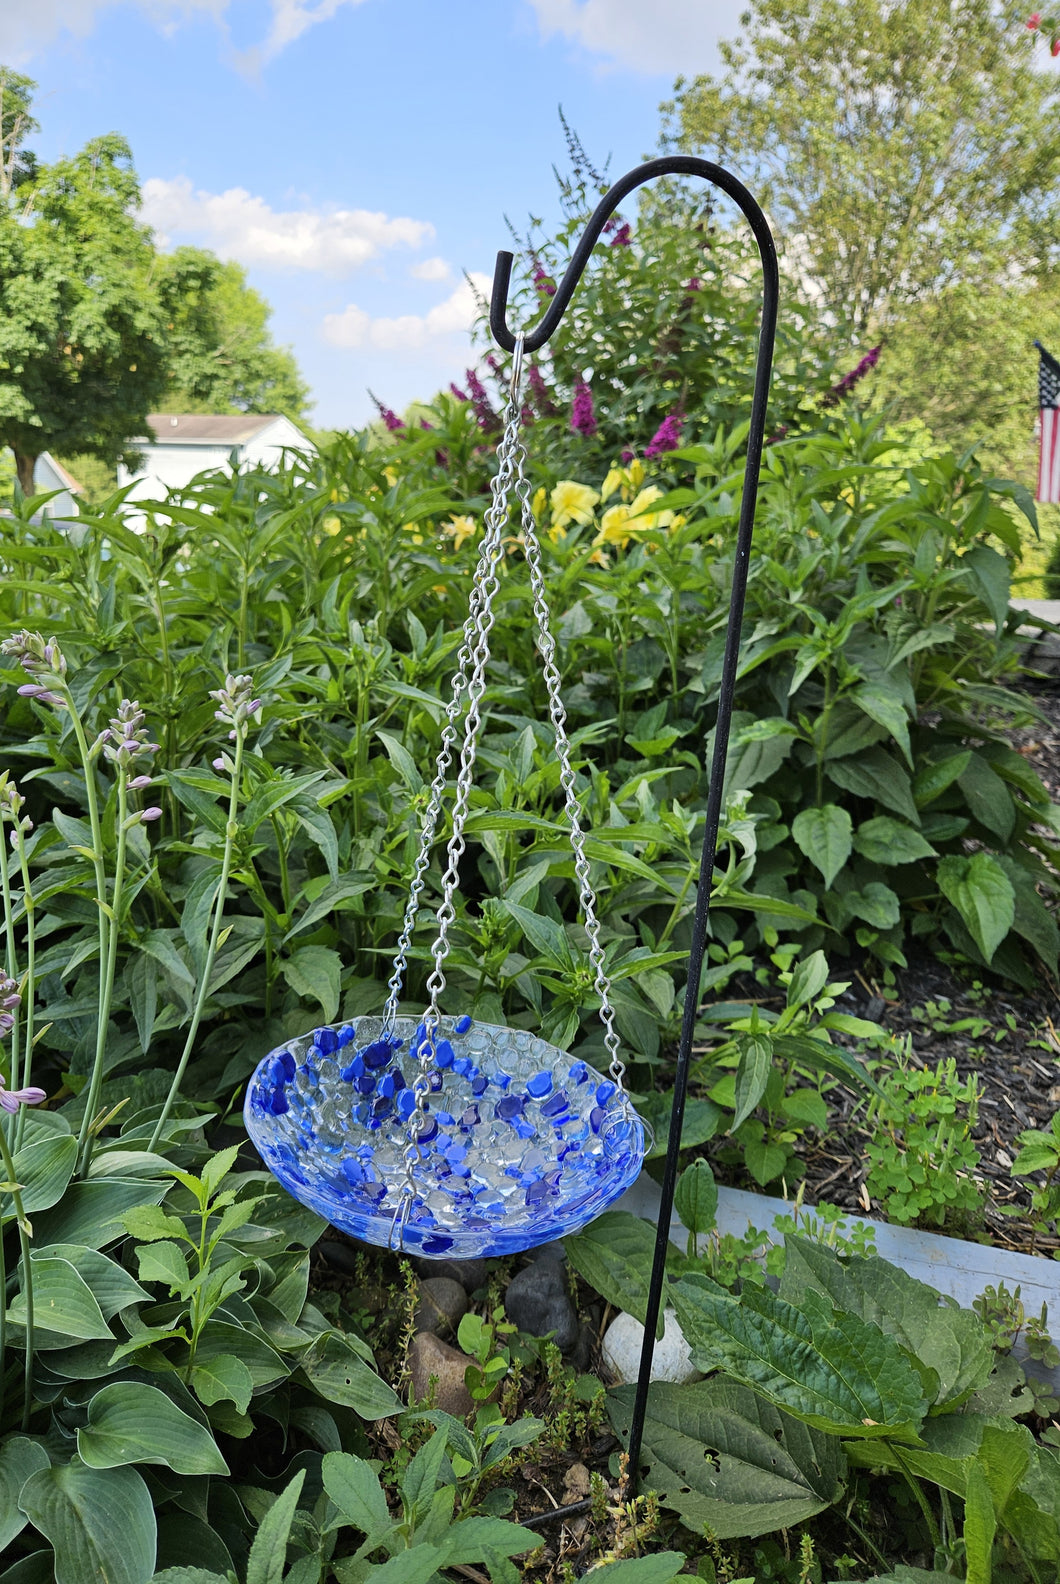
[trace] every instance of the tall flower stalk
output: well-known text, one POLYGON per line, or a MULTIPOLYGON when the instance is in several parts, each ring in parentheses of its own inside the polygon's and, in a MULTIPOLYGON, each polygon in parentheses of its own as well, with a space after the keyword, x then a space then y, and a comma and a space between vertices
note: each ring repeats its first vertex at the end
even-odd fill
POLYGON ((252 677, 244 675, 227 675, 225 688, 210 692, 210 697, 219 704, 214 717, 230 727, 229 737, 234 743, 233 753, 224 752, 215 763, 215 768, 226 770, 230 778, 230 793, 220 876, 212 913, 207 948, 185 1044, 165 1102, 148 1146, 150 1152, 157 1148, 180 1089, 207 1001, 214 963, 221 939, 225 906, 236 839, 240 828, 237 821, 245 744, 254 717, 260 709, 261 700, 252 698, 252 677))
MULTIPOLYGON (((7 771, 0 773, 0 861, 3 865, 3 897, 8 975, 15 976, 14 917, 6 855, 2 849, 2 832, 5 824, 11 822, 10 845, 17 858, 22 884, 22 900, 25 918, 26 969, 20 992, 22 1026, 25 1048, 22 1060, 21 1083, 28 1086, 31 1077, 35 1030, 34 1023, 36 971, 35 901, 29 869, 26 837, 33 827, 30 817, 21 813, 25 800, 7 771)), ((12 1055, 11 1072, 12 1084, 17 1086, 19 1081, 19 1029, 16 1023, 12 1031, 12 1055)), ((18 1110, 14 1139, 15 1150, 21 1145, 25 1113, 18 1110)), ((7 1014, 7 1008, 0 1001, 0 1019, 7 1014)))
MULTIPOLYGON (((10 1194, 18 1227, 25 1308, 24 1388, 22 1420, 23 1432, 28 1429, 33 1400, 32 1387, 34 1356, 34 1322, 33 1277, 30 1255, 31 1226, 25 1212, 11 1148, 7 1137, 5 1117, 0 1123, 0 1159, 5 1179, 0 1185, 0 1194, 10 1194)), ((0 1076, 0 1109, 9 1116, 19 1113, 24 1106, 38 1104, 47 1097, 42 1089, 27 1087, 9 1090, 0 1076)), ((2 1236, 0 1236, 0 1422, 3 1417, 3 1397, 6 1374, 5 1355, 7 1336, 6 1271, 2 1236)), ((17 1005, 17 990, 12 979, 0 979, 0 1004, 9 1009, 13 1001, 17 1005)), ((0 1014, 0 1035, 9 1032, 15 1021, 8 1009, 0 1014)))

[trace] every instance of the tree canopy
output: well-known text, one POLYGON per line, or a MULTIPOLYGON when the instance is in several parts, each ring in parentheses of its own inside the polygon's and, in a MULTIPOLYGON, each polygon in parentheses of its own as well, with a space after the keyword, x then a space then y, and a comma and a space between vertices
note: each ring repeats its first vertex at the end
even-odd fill
POLYGON ((990 0, 762 0, 742 16, 740 39, 722 44, 723 75, 679 82, 669 111, 669 136, 683 147, 702 149, 735 169, 765 203, 789 262, 837 321, 859 332, 885 324, 903 309, 960 281, 997 284, 1015 259, 1023 269, 1049 266, 1057 249, 1060 160, 1060 85, 1032 67, 1032 37, 990 0))
POLYGON ((0 66, 0 445, 12 448, 21 489, 32 495, 34 465, 41 452, 93 458, 109 467, 129 451, 129 440, 145 430, 147 414, 163 405, 193 410, 303 413, 309 395, 290 351, 275 347, 268 331, 269 305, 247 285, 241 267, 188 247, 169 255, 158 253, 150 229, 139 221, 140 189, 127 142, 115 133, 92 139, 78 155, 40 166, 24 142, 38 127, 30 112, 34 82, 0 66))

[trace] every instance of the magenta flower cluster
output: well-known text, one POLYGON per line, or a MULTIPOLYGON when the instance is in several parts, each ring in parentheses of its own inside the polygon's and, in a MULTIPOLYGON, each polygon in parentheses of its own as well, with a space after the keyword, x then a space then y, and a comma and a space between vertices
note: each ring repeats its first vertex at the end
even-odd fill
POLYGON ((558 411, 550 396, 548 388, 539 367, 533 363, 529 368, 528 381, 533 400, 539 414, 544 417, 555 416, 558 411))
POLYGON ((500 421, 489 400, 488 394, 477 374, 473 369, 466 369, 465 374, 471 403, 474 410, 478 427, 485 433, 490 433, 499 427, 500 421))
POLYGON ((532 277, 536 290, 550 298, 556 294, 556 287, 552 279, 539 261, 535 261, 532 277))
POLYGON ((597 432, 597 426, 592 395, 589 385, 583 380, 578 380, 575 387, 572 403, 570 424, 573 432, 587 438, 593 438, 597 432))
POLYGON ((829 407, 836 405, 849 394, 854 388, 878 363, 881 347, 877 345, 865 355, 851 371, 826 392, 822 400, 822 406, 829 407))
POLYGON ((395 412, 380 401, 373 392, 369 391, 370 396, 378 411, 388 431, 393 432, 405 429, 405 423, 397 416, 395 412))
POLYGON ((674 450, 680 446, 685 419, 683 414, 676 412, 666 417, 656 431, 644 452, 645 459, 649 459, 674 450))
POLYGON ((626 247, 630 246, 632 241, 631 234, 631 227, 629 222, 623 222, 618 228, 611 240, 610 247, 626 247))

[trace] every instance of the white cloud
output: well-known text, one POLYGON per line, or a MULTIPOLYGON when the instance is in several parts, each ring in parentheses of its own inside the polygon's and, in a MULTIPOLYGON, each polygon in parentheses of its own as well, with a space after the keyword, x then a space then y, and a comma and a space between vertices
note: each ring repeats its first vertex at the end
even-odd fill
MULTIPOLYGON (((452 333, 466 333, 474 322, 478 308, 472 284, 465 278, 449 296, 423 315, 404 315, 397 317, 373 317, 355 304, 349 304, 343 312, 325 316, 322 328, 323 338, 332 345, 352 350, 368 347, 390 351, 418 350, 452 333)), ((472 274, 471 281, 480 293, 488 294, 491 282, 485 274, 472 274)))
POLYGON ((150 177, 143 185, 142 218, 157 231, 164 246, 176 238, 200 240, 222 256, 245 264, 285 269, 321 271, 333 275, 345 275, 395 246, 419 247, 435 234, 431 223, 364 210, 273 210, 264 200, 239 187, 217 194, 195 189, 184 176, 171 180, 150 177))
POLYGON ((644 73, 691 74, 714 67, 717 59, 716 46, 719 37, 735 35, 746 0, 656 0, 649 6, 642 0, 530 0, 544 39, 558 34, 615 63, 644 73))
MULTIPOLYGON (((116 5, 121 0, 0 0, 0 57, 22 64, 65 31, 82 38, 91 32, 98 14, 116 5)), ((330 20, 342 7, 362 4, 364 0, 268 0, 269 25, 262 43, 236 57, 241 66, 255 68, 271 61, 312 26, 330 20)), ((222 24, 232 0, 135 0, 141 10, 167 32, 196 13, 207 14, 222 24)))
POLYGON ((413 277, 420 280, 431 282, 437 282, 448 279, 451 273, 450 266, 446 260, 440 257, 435 256, 426 259, 412 266, 410 272, 413 277))

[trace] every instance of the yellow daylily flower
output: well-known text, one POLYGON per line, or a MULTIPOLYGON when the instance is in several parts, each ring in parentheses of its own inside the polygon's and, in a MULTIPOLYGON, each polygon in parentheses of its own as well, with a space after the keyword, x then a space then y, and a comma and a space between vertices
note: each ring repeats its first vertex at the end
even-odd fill
POLYGON ((543 518, 547 502, 547 491, 545 486, 539 486, 532 497, 531 508, 536 521, 540 523, 543 518))
POLYGON ((460 551, 464 543, 478 532, 478 525, 473 517, 466 515, 453 516, 448 523, 443 525, 443 533, 453 540, 453 547, 455 551, 460 551))
POLYGON ((657 485, 650 485, 639 492, 629 508, 630 516, 637 520, 631 525, 636 529, 651 529, 659 527, 669 527, 674 523, 675 515, 673 511, 667 510, 657 513, 652 513, 647 510, 651 503, 662 496, 663 492, 657 485))
POLYGON ((609 544, 616 544, 623 548, 629 543, 632 536, 629 527, 631 508, 625 504, 616 504, 603 514, 600 529, 594 540, 594 545, 609 544))
POLYGON ((560 480, 551 492, 552 524, 553 537, 570 522, 585 524, 592 521, 594 509, 600 499, 599 493, 588 486, 569 480, 560 480))
POLYGON ((612 464, 606 476, 601 489, 601 500, 608 500, 627 480, 627 471, 618 464, 612 464))
POLYGON ((322 525, 324 532, 331 536, 336 536, 340 533, 342 525, 339 517, 331 515, 324 519, 322 525))
POLYGON ((398 475, 396 470, 388 465, 383 468, 383 476, 389 485, 392 487, 396 485, 398 481, 398 475))

